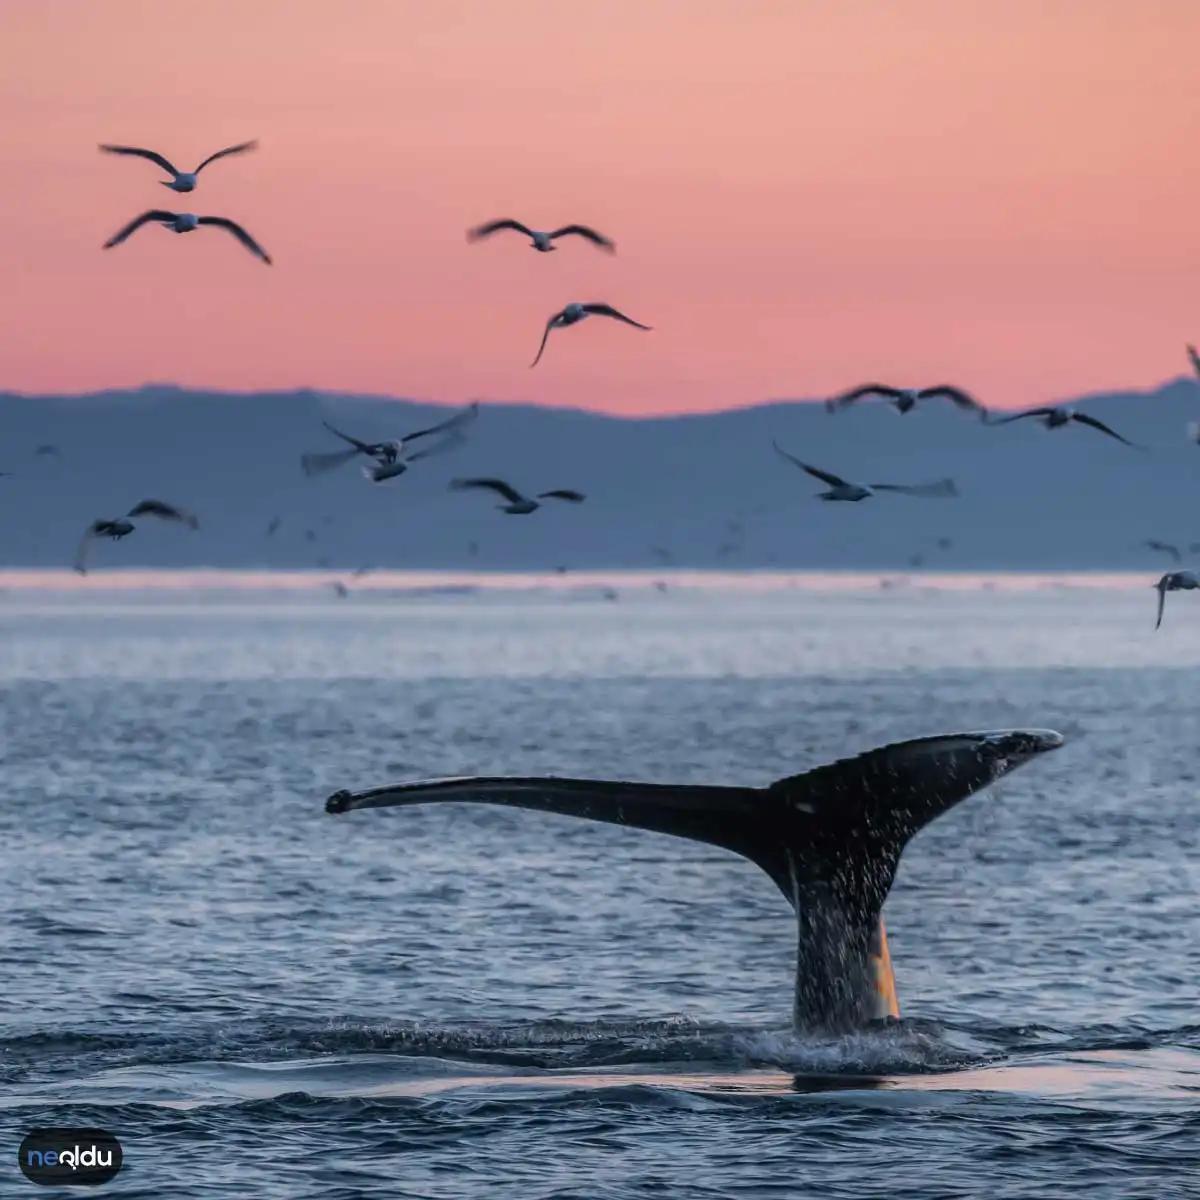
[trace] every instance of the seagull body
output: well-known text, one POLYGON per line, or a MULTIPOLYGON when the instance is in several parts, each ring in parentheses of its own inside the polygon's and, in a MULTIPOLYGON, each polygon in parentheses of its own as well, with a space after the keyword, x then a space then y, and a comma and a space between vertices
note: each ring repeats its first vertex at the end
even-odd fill
POLYGON ((556 328, 564 328, 578 323, 591 315, 604 315, 618 320, 642 330, 650 330, 650 327, 633 320, 606 303, 593 302, 589 303, 571 303, 550 318, 546 325, 538 352, 530 366, 535 367, 542 357, 550 332, 556 328))
POLYGON ((410 463, 461 445, 466 440, 461 433, 461 428, 478 415, 478 402, 474 402, 466 409, 431 427, 404 436, 398 439, 374 443, 362 441, 336 429, 324 421, 325 428, 349 445, 351 449, 327 453, 303 455, 301 461, 304 472, 309 475, 321 473, 335 468, 361 454, 374 460, 374 465, 364 468, 364 475, 375 482, 381 482, 404 473, 410 463), (411 452, 409 447, 418 440, 439 433, 446 433, 446 437, 423 450, 411 452))
POLYGON ((513 219, 506 218, 489 222, 469 230, 467 234, 468 240, 474 242, 488 237, 503 230, 513 230, 531 238, 531 246, 536 250, 543 253, 557 250, 554 241, 559 238, 572 235, 580 236, 609 253, 615 253, 615 244, 609 239, 588 226, 577 224, 570 224, 551 231, 534 230, 513 219))
POLYGON ((105 153, 143 157, 155 163, 172 175, 172 181, 160 181, 163 185, 178 193, 189 193, 195 189, 200 171, 209 164, 221 158, 250 151, 257 147, 257 141, 250 141, 218 151, 207 158, 192 172, 180 172, 164 157, 156 152, 141 148, 111 145, 101 145, 100 149, 105 153))
POLYGON ((94 539, 106 537, 117 542, 135 531, 134 518, 153 516, 162 520, 183 524, 194 530, 199 528, 197 517, 186 511, 156 499, 146 499, 134 506, 125 517, 113 520, 99 519, 92 522, 85 531, 77 552, 74 568, 81 575, 86 574, 86 558, 90 544, 94 539))
POLYGON ((1200 577, 1196 572, 1188 570, 1165 573, 1154 586, 1158 592, 1157 619, 1155 629, 1159 629, 1162 623, 1165 600, 1165 596, 1168 591, 1200 589, 1200 577))
POLYGON ((824 501, 858 502, 871 497, 880 492, 891 492, 926 497, 950 497, 959 495, 953 479, 944 479, 927 484, 901 485, 875 483, 867 484, 854 483, 805 463, 787 452, 773 442, 774 447, 781 456, 813 477, 829 485, 829 490, 816 494, 824 501))
POLYGON ((111 237, 104 245, 104 249, 112 248, 122 243, 138 229, 147 223, 156 222, 176 233, 188 233, 202 226, 212 226, 226 229, 260 260, 269 265, 273 260, 245 229, 228 218, 209 216, 200 216, 190 213, 176 213, 165 210, 149 210, 141 214, 111 237))
POLYGON ((1091 427, 1125 444, 1135 448, 1141 448, 1116 432, 1098 419, 1067 406, 1045 406, 1005 417, 992 419, 984 418, 987 424, 1000 425, 1028 418, 1038 418, 1046 428, 1051 430, 1064 427, 1073 422, 1091 427))
POLYGON ((497 506, 499 510, 512 515, 528 515, 542 506, 540 502, 546 499, 557 499, 573 503, 582 503, 585 499, 584 494, 568 489, 556 489, 540 493, 534 498, 523 495, 505 481, 495 478, 453 479, 449 485, 450 490, 459 491, 481 489, 494 491, 508 502, 497 506))
POLYGON ((826 411, 833 412, 846 407, 867 396, 876 395, 883 397, 902 415, 912 411, 921 401, 936 397, 945 397, 961 409, 978 413, 982 418, 986 417, 986 409, 976 400, 963 390, 948 384, 941 384, 924 388, 901 389, 881 383, 868 383, 826 401, 826 411))

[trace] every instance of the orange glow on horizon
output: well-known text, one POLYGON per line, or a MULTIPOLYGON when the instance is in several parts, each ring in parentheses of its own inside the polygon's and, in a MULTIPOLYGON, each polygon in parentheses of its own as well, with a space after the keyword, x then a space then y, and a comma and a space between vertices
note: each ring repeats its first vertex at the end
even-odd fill
POLYGON ((0 152, 7 170, 0 252, 10 282, 0 299, 1 389, 41 392, 136 386, 150 379, 232 390, 307 387, 454 402, 476 397, 640 414, 738 407, 770 399, 819 397, 874 377, 909 385, 957 381, 993 407, 1021 406, 1107 388, 1149 387, 1188 371, 1182 343, 1200 340, 1193 271, 1199 6, 1192 0, 905 0, 609 0, 595 7, 536 0, 211 0, 189 8, 132 0, 38 0, 0 13, 0 152), (226 215, 243 223, 276 260, 266 268, 217 229, 178 237, 151 226, 108 253, 100 244, 136 213, 155 206, 226 215), (615 258, 577 241, 540 256, 513 234, 468 247, 466 227, 502 215, 543 227, 587 221, 616 239, 615 258), (190 197, 166 191, 153 164, 99 154, 103 140, 153 147, 188 170, 213 150, 257 136, 259 152, 210 165, 190 197), (547 316, 571 300, 603 299, 654 328, 647 334, 598 318, 552 335, 540 366, 527 370, 547 316))

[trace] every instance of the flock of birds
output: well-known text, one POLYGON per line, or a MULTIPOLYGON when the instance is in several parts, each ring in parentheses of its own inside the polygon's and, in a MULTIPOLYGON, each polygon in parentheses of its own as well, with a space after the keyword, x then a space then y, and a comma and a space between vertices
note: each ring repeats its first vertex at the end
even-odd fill
MULTIPOLYGON (((361 456, 370 461, 362 472, 371 482, 381 483, 403 474, 416 461, 454 449, 465 441, 465 429, 478 415, 477 403, 444 421, 393 440, 372 442, 361 440, 326 423, 326 429, 345 444, 341 449, 303 455, 300 466, 309 476, 328 471, 361 456)), ((904 416, 928 401, 941 399, 993 426, 1029 419, 1038 420, 1048 431, 1076 425, 1092 429, 1135 449, 1145 450, 1092 415, 1067 406, 1045 406, 995 418, 973 395, 950 384, 908 389, 872 381, 825 401, 827 410, 833 414, 870 397, 878 398, 904 416)), ((827 487, 816 495, 827 502, 860 502, 884 492, 928 498, 947 498, 959 495, 953 478, 913 484, 855 482, 804 461, 773 442, 777 454, 827 487)), ((103 244, 106 250, 121 244, 144 225, 156 223, 178 234, 204 227, 223 228, 268 266, 273 261, 260 244, 238 223, 226 217, 151 209, 138 215, 103 244)), ((531 247, 540 254, 555 251, 559 240, 575 236, 612 255, 616 244, 607 236, 584 224, 569 224, 547 231, 537 230, 509 217, 483 223, 467 232, 468 241, 477 242, 507 231, 527 236, 531 247)), ((196 516, 161 500, 145 499, 120 518, 95 520, 86 530, 74 563, 77 571, 85 573, 89 544, 98 537, 120 540, 135 530, 134 520, 149 516, 198 529, 196 516)), ((579 504, 587 498, 573 489, 557 488, 527 495, 499 477, 451 479, 451 491, 489 490, 503 502, 496 507, 508 515, 530 515, 549 499, 579 504)), ((164 156, 149 149, 105 144, 99 148, 106 153, 148 159, 172 176, 161 184, 179 194, 194 192, 201 171, 214 161, 255 150, 257 142, 249 141, 217 151, 189 172, 180 171, 164 156)), ((551 332, 577 324, 592 316, 604 316, 645 332, 652 329, 603 301, 569 303, 547 320, 531 369, 541 361, 551 332)), ((1157 629, 1161 626, 1166 592, 1200 589, 1200 573, 1180 568, 1163 575, 1154 586, 1158 592, 1157 629)), ((1146 547, 1171 555, 1178 565, 1183 557, 1177 546, 1148 539, 1146 547)), ((1200 379, 1200 353, 1191 344, 1186 348, 1194 370, 1200 379)), ((1188 425, 1188 439, 1200 444, 1200 421, 1188 425)))

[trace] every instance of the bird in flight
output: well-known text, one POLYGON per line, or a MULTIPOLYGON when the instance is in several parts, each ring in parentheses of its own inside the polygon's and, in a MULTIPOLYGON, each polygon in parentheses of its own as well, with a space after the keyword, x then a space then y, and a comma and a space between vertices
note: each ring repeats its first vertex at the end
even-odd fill
POLYGON ((959 494, 954 481, 948 478, 930 483, 913 485, 899 485, 882 483, 862 484, 854 483, 803 462, 781 448, 778 444, 773 442, 773 446, 782 457, 815 478, 829 485, 829 490, 817 494, 822 500, 852 502, 859 501, 872 497, 878 492, 892 492, 922 497, 953 497, 959 494))
POLYGON ((141 157, 152 161, 172 175, 172 180, 159 182, 178 193, 189 193, 195 189, 200 171, 209 164, 223 157, 240 154, 257 148, 257 142, 253 140, 226 148, 211 155, 191 172, 180 172, 163 156, 154 151, 133 147, 104 144, 100 146, 101 151, 112 154, 141 157))
POLYGON ((968 393, 952 385, 942 384, 924 388, 903 389, 880 383, 867 383, 826 401, 826 411, 834 412, 844 408, 867 396, 876 395, 883 397, 902 415, 911 411, 922 401, 937 397, 944 397, 961 409, 978 413, 982 417, 986 417, 986 409, 968 393))
POLYGON ((1196 346, 1192 344, 1188 344, 1186 348, 1190 361, 1197 376, 1200 377, 1200 352, 1198 352, 1196 346))
POLYGON ((1164 553, 1171 557, 1177 564, 1182 562, 1182 555, 1181 550, 1177 546, 1154 539, 1146 539, 1143 544, 1146 547, 1157 552, 1164 553))
POLYGON ((166 521, 185 525, 193 530, 199 529, 199 522, 195 516, 184 510, 156 499, 144 499, 133 507, 123 518, 95 520, 88 526, 78 548, 74 564, 75 571, 82 575, 86 573, 86 562, 88 551, 93 540, 104 537, 117 542, 135 531, 134 519, 150 516, 166 521))
POLYGON ((985 424, 1000 425, 1028 418, 1038 418, 1047 429, 1061 428, 1073 422, 1091 427, 1133 448, 1144 449, 1123 437, 1107 425, 1096 418, 1066 406, 1046 406, 999 418, 985 418, 985 424))
POLYGON ((1164 574, 1154 586, 1158 592, 1157 618, 1155 628, 1159 629, 1162 623, 1165 601, 1165 596, 1168 591, 1200 589, 1200 577, 1193 571, 1185 570, 1164 574))
POLYGON ((506 218, 492 221, 470 229, 467 234, 468 241, 473 242, 484 239, 500 231, 512 230, 529 237, 533 248, 542 253, 554 251, 558 248, 553 244, 556 239, 573 235, 582 237, 601 249, 615 254, 615 245, 611 240, 590 227, 580 224, 569 224, 547 232, 534 230, 513 219, 506 218))
POLYGON ((199 216, 189 213, 176 213, 165 210, 148 210, 140 215, 112 236, 104 245, 103 249, 110 249, 122 243, 138 229, 147 223, 156 222, 176 233, 188 233, 202 226, 212 226, 226 229, 260 260, 269 265, 272 261, 269 255, 251 236, 247 231, 235 222, 227 218, 211 216, 199 216))
POLYGON ((530 367, 535 367, 542 357, 550 332, 556 328, 564 328, 578 323, 591 315, 601 315, 613 318, 642 330, 650 330, 651 327, 642 324, 626 316, 610 305, 603 303, 571 303, 550 318, 547 322, 539 349, 530 367))
POLYGON ((449 485, 450 490, 459 491, 481 489, 492 490, 508 503, 496 506, 502 511, 512 515, 527 515, 542 507, 540 501, 547 499, 557 499, 572 503, 582 503, 586 497, 580 492, 568 489, 557 489, 539 493, 533 498, 523 495, 505 481, 495 478, 453 479, 449 485))
POLYGON ((349 445, 350 449, 326 453, 303 455, 301 461, 304 472, 309 475, 319 474, 342 465, 360 454, 375 460, 373 466, 364 468, 364 472, 375 482, 381 482, 404 473, 410 463, 457 446, 465 441, 460 429, 478 415, 478 402, 474 402, 468 408, 433 426, 404 436, 398 439, 375 443, 362 441, 338 430, 324 421, 325 428, 349 445), (439 433, 449 435, 426 449, 410 454, 409 447, 418 440, 439 433))

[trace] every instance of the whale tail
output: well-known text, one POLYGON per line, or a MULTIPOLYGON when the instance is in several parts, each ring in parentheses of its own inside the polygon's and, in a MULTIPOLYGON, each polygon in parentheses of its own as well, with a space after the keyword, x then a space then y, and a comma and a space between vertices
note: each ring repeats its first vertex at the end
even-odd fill
POLYGON ((327 813, 448 801, 500 804, 630 826, 722 847, 749 859, 767 873, 795 910, 799 929, 794 1018, 797 1028, 834 1030, 860 1027, 899 1012, 882 914, 904 846, 914 834, 937 816, 1031 759, 1064 743, 1055 732, 1011 730, 931 736, 893 744, 780 780, 764 788, 706 785, 680 785, 542 777, 480 777, 437 779, 334 794, 326 803, 327 813))

